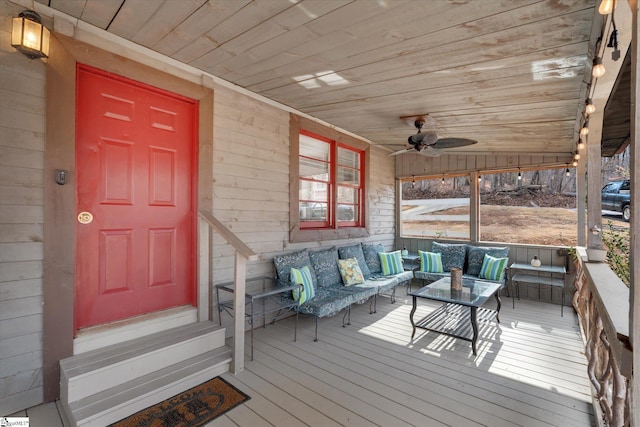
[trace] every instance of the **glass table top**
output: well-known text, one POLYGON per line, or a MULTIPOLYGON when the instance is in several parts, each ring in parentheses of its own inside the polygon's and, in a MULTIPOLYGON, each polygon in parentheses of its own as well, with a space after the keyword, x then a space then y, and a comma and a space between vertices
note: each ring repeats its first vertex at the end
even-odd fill
POLYGON ((471 278, 462 278, 462 290, 451 290, 451 277, 445 277, 439 280, 410 293, 410 295, 423 298, 447 302, 474 307, 480 307, 501 288, 502 283, 485 281, 471 278))

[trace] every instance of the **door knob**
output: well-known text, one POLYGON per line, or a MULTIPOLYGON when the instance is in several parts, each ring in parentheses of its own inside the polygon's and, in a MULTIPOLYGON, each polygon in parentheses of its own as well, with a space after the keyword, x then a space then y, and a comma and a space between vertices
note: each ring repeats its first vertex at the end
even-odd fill
POLYGON ((84 224, 88 224, 92 222, 93 220, 93 215, 89 212, 83 212, 79 213, 77 218, 79 223, 84 224))

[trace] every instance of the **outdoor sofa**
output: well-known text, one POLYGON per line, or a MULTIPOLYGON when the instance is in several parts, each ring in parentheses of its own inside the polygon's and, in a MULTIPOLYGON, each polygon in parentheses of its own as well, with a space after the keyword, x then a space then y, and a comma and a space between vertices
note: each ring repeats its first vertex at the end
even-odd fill
MULTIPOLYGON (((298 313, 315 316, 315 334, 314 341, 318 341, 318 318, 332 316, 344 310, 343 327, 350 324, 350 309, 353 304, 361 304, 370 299, 370 313, 376 313, 377 298, 379 294, 390 295, 392 304, 395 300, 395 290, 398 285, 408 284, 413 278, 413 272, 404 270, 401 266, 391 270, 394 274, 383 274, 383 263, 389 259, 400 259, 400 251, 386 252, 382 244, 358 244, 310 251, 306 249, 275 256, 274 261, 277 285, 288 286, 293 283, 291 269, 296 269, 295 274, 307 267, 310 274, 313 288, 308 291, 313 297, 305 300, 297 308, 298 313), (364 279, 362 283, 346 285, 339 266, 339 259, 343 265, 351 263, 355 259, 364 279)), ((284 298, 293 298, 298 295, 288 295, 284 298)))
POLYGON ((447 244, 434 241, 431 246, 431 252, 419 251, 420 267, 414 273, 415 278, 421 280, 424 286, 444 277, 451 276, 451 268, 460 268, 463 272, 463 277, 500 282, 504 282, 506 287, 509 247, 491 247, 475 246, 467 244, 447 244), (441 261, 441 268, 433 268, 424 264, 435 264, 429 261, 433 258, 432 254, 437 254, 441 261), (493 271, 487 269, 488 263, 494 260, 499 260, 497 265, 498 269, 493 271), (442 270, 436 273, 432 270, 442 270), (498 272, 494 277, 493 272, 498 272))

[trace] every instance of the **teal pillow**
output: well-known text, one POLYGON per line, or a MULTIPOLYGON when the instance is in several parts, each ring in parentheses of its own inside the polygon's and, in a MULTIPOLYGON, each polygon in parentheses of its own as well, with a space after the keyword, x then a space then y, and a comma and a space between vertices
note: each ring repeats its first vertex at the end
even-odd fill
POLYGON ((502 280, 504 271, 508 261, 508 258, 495 258, 487 254, 485 254, 484 260, 479 274, 479 278, 497 281, 502 280))
POLYGON ((315 296, 315 291, 313 284, 311 273, 309 267, 305 266, 299 269, 295 268, 291 268, 290 273, 290 280, 292 284, 302 284, 302 289, 292 291, 293 299, 301 305, 310 300, 315 296))
POLYGON ((440 253, 427 252, 419 250, 418 252, 420 257, 420 272, 439 273, 443 273, 442 257, 440 253))
POLYGON ((379 253, 379 256, 383 275, 389 275, 398 274, 404 271, 403 264, 401 256, 401 250, 388 253, 383 252, 379 253))

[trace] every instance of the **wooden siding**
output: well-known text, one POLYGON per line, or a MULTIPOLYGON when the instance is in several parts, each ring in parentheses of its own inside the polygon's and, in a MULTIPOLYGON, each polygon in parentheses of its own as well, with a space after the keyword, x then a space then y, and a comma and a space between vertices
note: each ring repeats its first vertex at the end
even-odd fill
POLYGON ((0 415, 42 402, 42 377, 43 233, 45 122, 45 63, 37 60, 31 61, 21 54, 16 54, 10 43, 11 15, 17 15, 22 9, 2 3, 3 13, 0 17, 0 109, 0 415))
POLYGON ((522 170, 522 171, 552 167, 565 167, 573 161, 572 152, 565 155, 530 155, 514 153, 505 153, 493 155, 468 155, 444 154, 438 157, 428 157, 417 154, 410 153, 396 156, 396 178, 403 178, 427 176, 440 176, 446 174, 459 174, 475 172, 484 173, 488 172, 522 170))

